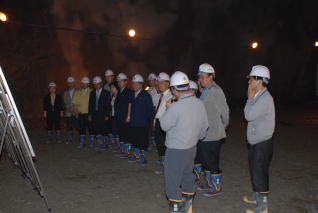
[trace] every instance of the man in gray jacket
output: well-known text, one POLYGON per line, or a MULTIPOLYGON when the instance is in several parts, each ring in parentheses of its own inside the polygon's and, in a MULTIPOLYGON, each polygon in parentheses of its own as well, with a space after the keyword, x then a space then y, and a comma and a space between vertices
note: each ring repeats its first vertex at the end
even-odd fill
POLYGON ((247 92, 248 99, 244 109, 245 118, 248 122, 247 133, 247 138, 249 145, 249 153, 248 155, 250 172, 253 190, 253 195, 250 197, 244 197, 243 200, 248 203, 256 204, 256 208, 253 210, 247 210, 246 213, 267 213, 268 198, 269 192, 269 175, 268 170, 270 161, 273 151, 273 136, 275 125, 275 109, 273 99, 266 87, 270 78, 270 73, 267 67, 259 65, 253 67, 249 77, 248 75, 249 80, 248 93, 247 92))
POLYGON ((66 110, 67 131, 68 135, 68 139, 66 143, 66 144, 70 144, 73 140, 73 125, 78 133, 79 131, 79 122, 77 118, 75 118, 74 105, 73 107, 72 98, 73 98, 75 93, 77 90, 75 87, 75 79, 71 76, 67 78, 67 84, 69 89, 64 92, 63 97, 64 102, 66 110))
POLYGON ((199 154, 202 166, 205 171, 205 177, 206 181, 204 185, 197 186, 197 189, 201 191, 208 191, 203 195, 206 197, 210 197, 218 195, 222 193, 221 185, 222 175, 222 170, 220 170, 219 163, 220 156, 221 140, 227 136, 225 130, 229 123, 229 110, 223 90, 215 83, 215 73, 214 69, 210 64, 204 63, 199 68, 199 73, 198 73, 201 86, 204 88, 200 97, 204 104, 208 117, 209 124, 209 128, 205 139, 198 142, 199 154))
POLYGON ((196 153, 196 145, 198 140, 205 137, 208 126, 208 121, 206 112, 203 103, 189 92, 189 80, 186 74, 178 71, 171 76, 170 85, 172 92, 179 100, 171 105, 171 101, 168 101, 166 105, 167 110, 165 112, 159 120, 162 130, 166 131, 166 135, 165 170, 164 174, 165 182, 166 195, 170 201, 169 206, 169 212, 192 212, 192 203, 195 192, 194 177, 192 172, 194 164, 194 160, 196 153))

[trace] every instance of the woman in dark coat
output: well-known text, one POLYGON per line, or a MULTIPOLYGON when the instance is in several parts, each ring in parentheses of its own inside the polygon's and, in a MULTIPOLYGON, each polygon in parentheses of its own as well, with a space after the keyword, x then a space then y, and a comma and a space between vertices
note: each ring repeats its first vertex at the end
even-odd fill
POLYGON ((61 131, 60 123, 61 119, 63 116, 63 112, 62 99, 60 95, 56 93, 56 84, 52 82, 48 85, 49 94, 45 95, 43 103, 44 118, 45 117, 47 121, 47 130, 48 134, 47 143, 50 143, 52 140, 52 134, 53 124, 54 124, 56 132, 57 138, 57 142, 61 142, 61 131))

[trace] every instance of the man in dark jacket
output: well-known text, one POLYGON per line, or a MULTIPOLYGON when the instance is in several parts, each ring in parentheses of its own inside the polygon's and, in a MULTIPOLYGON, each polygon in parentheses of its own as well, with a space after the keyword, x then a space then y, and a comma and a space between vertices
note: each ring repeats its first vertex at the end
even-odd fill
POLYGON ((149 125, 153 110, 153 104, 152 99, 150 94, 142 89, 142 85, 144 81, 142 75, 136 74, 133 78, 132 82, 132 86, 135 93, 131 95, 129 100, 130 106, 130 121, 131 135, 132 145, 134 148, 134 158, 128 162, 132 163, 141 162, 141 166, 145 166, 147 163, 147 159, 149 143, 149 125))
MULTIPOLYGON (((96 148, 94 149, 98 149, 102 147, 103 150, 106 150, 107 144, 106 145, 107 133, 107 123, 109 119, 111 106, 111 100, 109 91, 106 90, 102 88, 102 79, 98 76, 96 76, 93 80, 93 85, 94 83, 95 90, 91 91, 89 101, 89 107, 88 118, 92 123, 92 127, 93 131, 96 136, 98 143, 96 148)), ((92 148, 95 144, 89 144, 92 148)))
MULTIPOLYGON (((125 151, 124 144, 129 142, 130 134, 130 125, 129 127, 130 118, 128 110, 129 106, 129 99, 130 95, 132 92, 127 86, 127 77, 124 73, 120 73, 117 78, 118 84, 120 91, 118 91, 115 101, 114 106, 115 113, 114 117, 116 124, 116 126, 118 133, 120 144, 117 144, 119 153, 115 155, 126 158, 127 156, 127 152, 125 156, 125 151)), ((126 148, 131 148, 131 145, 126 148)))

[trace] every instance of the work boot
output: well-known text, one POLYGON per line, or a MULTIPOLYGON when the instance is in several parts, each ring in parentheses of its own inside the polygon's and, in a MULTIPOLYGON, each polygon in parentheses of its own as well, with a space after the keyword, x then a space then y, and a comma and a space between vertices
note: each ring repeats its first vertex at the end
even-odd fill
POLYGON ((47 142, 45 143, 49 143, 52 142, 52 131, 47 131, 47 142))
POLYGON ((211 174, 210 178, 210 182, 211 188, 210 190, 204 193, 204 197, 211 197, 216 196, 222 193, 221 185, 222 177, 222 173, 218 174, 211 174))
POLYGON ((162 165, 162 161, 161 158, 162 158, 161 155, 157 161, 156 159, 156 164, 161 165, 162 165))
POLYGON ((61 141, 61 131, 56 131, 57 138, 57 142, 60 143, 61 141))
POLYGON ((80 135, 80 140, 78 148, 82 148, 86 146, 86 135, 80 135))
MULTIPOLYGON (((97 142, 97 147, 96 145, 95 150, 97 150, 102 147, 103 143, 103 139, 102 135, 98 135, 96 136, 97 142)), ((93 140, 93 144, 92 143, 92 139, 90 135, 90 147, 92 145, 94 145, 94 138, 93 140)))
POLYGON ((114 148, 113 152, 117 152, 116 153, 120 151, 120 144, 119 139, 117 136, 115 139, 115 150, 114 148))
POLYGON ((95 135, 90 135, 90 145, 88 146, 93 147, 94 147, 95 135))
POLYGON ((121 157, 125 152, 124 142, 122 141, 118 144, 120 144, 120 152, 119 152, 115 155, 121 157))
POLYGON ((211 189, 212 188, 211 185, 210 179, 211 175, 210 171, 205 170, 205 182, 204 184, 200 186, 200 184, 197 188, 197 190, 202 191, 206 191, 211 189))
POLYGON ((140 149, 136 148, 133 148, 134 152, 133 157, 134 155, 133 159, 127 161, 130 163, 140 163, 141 162, 140 155, 140 149))
POLYGON ((108 145, 110 146, 115 145, 115 136, 113 134, 109 134, 108 137, 108 145))
POLYGON ((156 150, 157 149, 155 137, 153 135, 151 138, 151 146, 147 149, 150 150, 156 150))
POLYGON ((175 200, 169 199, 169 213, 183 213, 184 211, 183 204, 183 200, 175 200))
POLYGON ((144 150, 141 150, 141 166, 146 166, 147 165, 147 161, 148 151, 144 150))
POLYGON ((124 150, 125 153, 119 158, 125 159, 130 158, 131 154, 131 152, 132 144, 128 143, 126 144, 124 144, 125 149, 124 150))
POLYGON ((73 142, 73 131, 68 131, 68 138, 66 144, 69 144, 73 142))
POLYGON ((165 156, 163 156, 161 157, 162 167, 161 166, 160 170, 155 171, 156 174, 164 174, 164 162, 165 156))
POLYGON ((103 136, 103 141, 102 150, 105 151, 107 150, 108 144, 107 145, 108 137, 107 136, 103 136))
POLYGON ((192 207, 195 193, 192 193, 182 192, 182 196, 184 211, 186 213, 193 213, 192 207))
POLYGON ((256 195, 256 208, 253 210, 249 210, 249 209, 245 212, 248 213, 268 213, 268 208, 267 210, 268 204, 268 197, 269 193, 258 193, 254 194, 256 195))
POLYGON ((256 204, 256 192, 253 192, 253 195, 249 197, 245 196, 243 199, 246 203, 255 204, 256 204))
POLYGON ((202 169, 201 164, 196 164, 195 163, 193 172, 195 180, 194 183, 196 184, 200 183, 201 179, 201 171, 202 169))

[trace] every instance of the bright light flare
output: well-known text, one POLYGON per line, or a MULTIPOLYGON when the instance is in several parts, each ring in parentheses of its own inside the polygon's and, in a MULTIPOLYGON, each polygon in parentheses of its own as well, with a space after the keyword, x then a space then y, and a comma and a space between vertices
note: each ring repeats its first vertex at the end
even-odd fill
POLYGON ((135 30, 133 29, 132 28, 129 32, 129 36, 132 37, 136 36, 135 35, 135 30))
POLYGON ((7 19, 5 14, 1 12, 0 13, 0 20, 2 21, 6 21, 7 19))
POLYGON ((253 49, 257 48, 258 44, 259 43, 255 42, 252 44, 252 48, 255 48, 253 49))
POLYGON ((145 90, 149 90, 149 87, 146 87, 145 90))
POLYGON ((316 41, 315 44, 316 47, 318 47, 318 41, 316 41))

